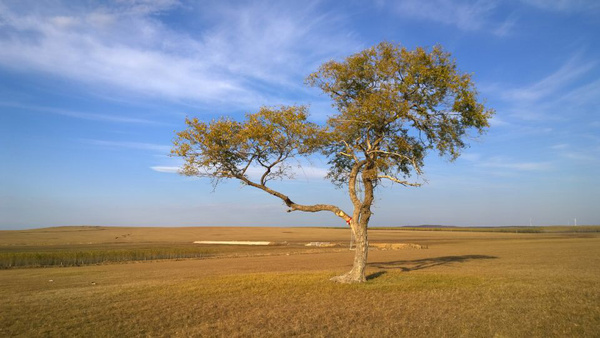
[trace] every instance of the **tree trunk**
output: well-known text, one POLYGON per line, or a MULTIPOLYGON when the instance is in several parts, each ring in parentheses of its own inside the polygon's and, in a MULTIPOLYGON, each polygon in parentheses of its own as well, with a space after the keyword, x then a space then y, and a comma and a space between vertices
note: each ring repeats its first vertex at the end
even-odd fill
POLYGON ((368 247, 367 224, 358 224, 353 221, 351 225, 355 235, 356 243, 354 262, 352 268, 348 273, 331 278, 332 281, 343 283, 360 283, 366 281, 365 271, 368 253, 368 247))
POLYGON ((372 213, 370 209, 374 199, 373 192, 374 188, 373 181, 376 177, 376 173, 373 162, 365 162, 365 168, 361 174, 364 191, 364 195, 362 203, 358 199, 355 188, 357 173, 362 164, 356 164, 352 171, 349 187, 349 193, 355 207, 353 215, 354 217, 350 223, 351 227, 354 232, 356 240, 356 248, 354 261, 352 270, 343 275, 334 277, 331 280, 342 283, 360 283, 366 281, 365 271, 368 253, 368 243, 367 230, 369 221, 372 213))

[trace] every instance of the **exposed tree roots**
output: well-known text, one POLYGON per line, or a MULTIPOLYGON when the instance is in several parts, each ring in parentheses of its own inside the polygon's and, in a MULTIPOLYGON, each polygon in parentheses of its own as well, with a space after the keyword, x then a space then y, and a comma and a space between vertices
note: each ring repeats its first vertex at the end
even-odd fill
POLYGON ((365 278, 364 274, 362 274, 353 270, 351 270, 351 271, 345 274, 338 276, 333 277, 329 280, 339 283, 346 284, 359 283, 366 282, 366 278, 365 278))

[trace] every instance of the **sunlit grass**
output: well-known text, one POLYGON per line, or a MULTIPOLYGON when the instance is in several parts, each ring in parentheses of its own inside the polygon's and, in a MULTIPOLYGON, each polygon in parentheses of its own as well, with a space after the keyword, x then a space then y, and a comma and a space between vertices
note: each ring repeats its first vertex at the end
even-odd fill
MULTIPOLYGON (((192 236, 171 230, 158 230, 150 237, 147 232, 128 230, 130 243, 119 243, 114 234, 104 235, 110 231, 120 233, 122 229, 87 231, 86 238, 74 239, 74 231, 48 245, 50 236, 60 236, 56 230, 52 234, 36 232, 30 234, 36 245, 12 244, 25 242, 28 237, 22 234, 0 248, 2 254, 46 252, 53 254, 83 252, 112 252, 125 258, 127 251, 172 253, 185 252, 211 255, 209 259, 154 260, 145 264, 94 264, 76 267, 33 269, 5 269, 0 271, 0 319, 0 337, 9 336, 170 336, 175 337, 208 336, 395 337, 445 336, 488 337, 597 337, 600 327, 600 239, 599 234, 517 234, 495 233, 373 231, 375 240, 426 241, 428 250, 373 250, 369 252, 368 280, 365 284, 342 285, 330 282, 330 278, 349 269, 352 259, 351 251, 302 251, 304 247, 285 246, 256 248, 238 247, 201 247, 180 241, 167 243, 155 241, 164 233, 170 235, 170 240, 209 237, 194 229, 192 236), (78 244, 91 241, 98 244, 78 244)), ((313 241, 311 231, 320 231, 330 237, 322 236, 321 240, 336 239, 341 230, 299 230, 249 229, 207 229, 218 238, 232 238, 236 230, 252 239, 288 240, 295 235, 313 241)))
POLYGON ((587 290, 580 290, 576 285, 566 286, 551 282, 520 281, 504 278, 483 278, 478 276, 390 271, 361 285, 340 285, 329 282, 332 272, 296 273, 264 273, 214 276, 194 280, 159 278, 148 281, 71 286, 45 285, 36 293, 17 292, 7 297, 2 314, 7 324, 3 333, 60 336, 68 335, 87 336, 105 335, 110 336, 215 336, 343 336, 347 335, 374 336, 593 336, 598 327, 598 288, 589 285, 587 290))

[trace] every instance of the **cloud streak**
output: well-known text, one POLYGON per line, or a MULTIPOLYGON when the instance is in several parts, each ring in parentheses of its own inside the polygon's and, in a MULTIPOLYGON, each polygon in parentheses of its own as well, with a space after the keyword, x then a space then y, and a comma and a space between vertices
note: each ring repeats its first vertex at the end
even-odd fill
POLYGON ((182 169, 180 167, 174 166, 153 166, 149 168, 157 172, 166 173, 180 173, 178 172, 182 169))
POLYGON ((495 1, 461 1, 439 0, 430 1, 410 0, 405 0, 397 3, 395 9, 398 14, 407 17, 424 19, 441 23, 455 26, 460 29, 468 31, 481 29, 486 23, 486 19, 496 7, 495 1))
POLYGON ((522 2, 532 6, 543 10, 566 13, 575 13, 584 12, 582 13, 596 12, 600 10, 600 3, 595 0, 521 0, 522 2))
POLYGON ((305 76, 307 70, 327 57, 340 54, 355 46, 346 36, 337 33, 338 23, 333 15, 326 17, 315 13, 316 1, 288 8, 274 3, 262 2, 226 6, 208 2, 204 6, 206 26, 193 34, 183 33, 172 29, 155 14, 177 10, 178 3, 174 1, 126 1, 104 6, 98 4, 94 7, 57 5, 49 9, 36 2, 27 2, 15 5, 0 4, 0 45, 0 66, 23 72, 37 71, 72 79, 93 87, 102 88, 119 94, 123 91, 134 94, 187 102, 202 102, 212 104, 257 105, 270 102, 272 96, 282 95, 274 84, 301 84, 297 77, 305 76), (22 10, 29 6, 33 10, 22 10))
POLYGON ((82 140, 86 143, 97 146, 104 147, 119 149, 128 149, 150 151, 162 153, 170 153, 171 146, 155 144, 150 143, 134 142, 110 141, 105 140, 87 139, 82 140))
POLYGON ((502 111, 507 115, 503 115, 500 121, 511 124, 510 117, 525 121, 544 122, 564 122, 569 118, 584 114, 590 114, 589 107, 597 106, 600 87, 600 81, 596 80, 591 82, 586 81, 597 69, 598 62, 584 57, 582 51, 574 54, 559 67, 544 77, 532 83, 521 85, 515 85, 495 83, 481 86, 482 90, 489 95, 495 96, 506 104, 502 111))
POLYGON ((557 144, 550 147, 559 156, 563 158, 568 160, 572 160, 580 162, 586 162, 591 163, 600 161, 600 148, 595 148, 595 150, 593 146, 586 145, 574 148, 571 144, 561 143, 562 144, 557 144))
POLYGON ((491 159, 493 160, 485 161, 479 164, 481 167, 501 169, 506 169, 518 171, 546 171, 552 167, 550 162, 513 162, 495 159, 491 159))
POLYGON ((595 67, 598 62, 592 61, 584 62, 579 54, 573 56, 556 71, 542 79, 534 83, 527 86, 505 91, 502 95, 506 100, 529 101, 536 101, 553 94, 572 83, 583 75, 587 73, 595 67))
POLYGON ((146 119, 123 116, 108 114, 103 114, 84 112, 65 109, 46 107, 24 104, 13 102, 0 102, 0 106, 10 107, 20 109, 34 110, 54 114, 65 116, 73 118, 93 121, 112 122, 116 123, 137 124, 153 125, 162 124, 162 123, 155 121, 146 119))
POLYGON ((500 156, 496 156, 485 158, 480 154, 474 153, 466 153, 461 156, 462 159, 470 162, 477 167, 483 168, 500 169, 519 172, 536 171, 546 171, 552 168, 552 163, 548 161, 517 161, 511 158, 500 156))

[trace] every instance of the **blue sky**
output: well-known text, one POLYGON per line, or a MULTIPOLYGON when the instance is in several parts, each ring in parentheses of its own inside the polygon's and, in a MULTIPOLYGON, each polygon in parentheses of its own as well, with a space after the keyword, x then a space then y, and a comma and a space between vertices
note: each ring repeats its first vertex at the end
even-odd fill
MULTIPOLYGON (((241 118, 245 112, 256 112, 261 105, 310 104, 312 120, 322 124, 333 111, 326 96, 304 85, 304 79, 323 62, 344 57, 385 40, 412 47, 440 44, 454 56, 461 71, 472 73, 483 100, 497 111, 488 134, 473 139, 461 158, 451 163, 434 155, 427 157, 424 177, 429 183, 420 188, 389 186, 378 189, 371 226, 435 224, 462 225, 530 225, 579 224, 600 224, 600 37, 600 3, 594 0, 432 1, 178 1, 174 0, 66 1, 0 1, 0 230, 62 225, 183 226, 225 225, 230 226, 344 226, 332 214, 287 213, 281 201, 235 182, 225 182, 214 191, 208 180, 176 175, 179 160, 167 156, 175 131, 183 129, 186 115, 208 120, 225 115, 241 118)), ((332 203, 351 211, 347 195, 322 178, 327 163, 318 158, 298 172, 295 180, 276 182, 274 186, 299 203, 332 203)))

